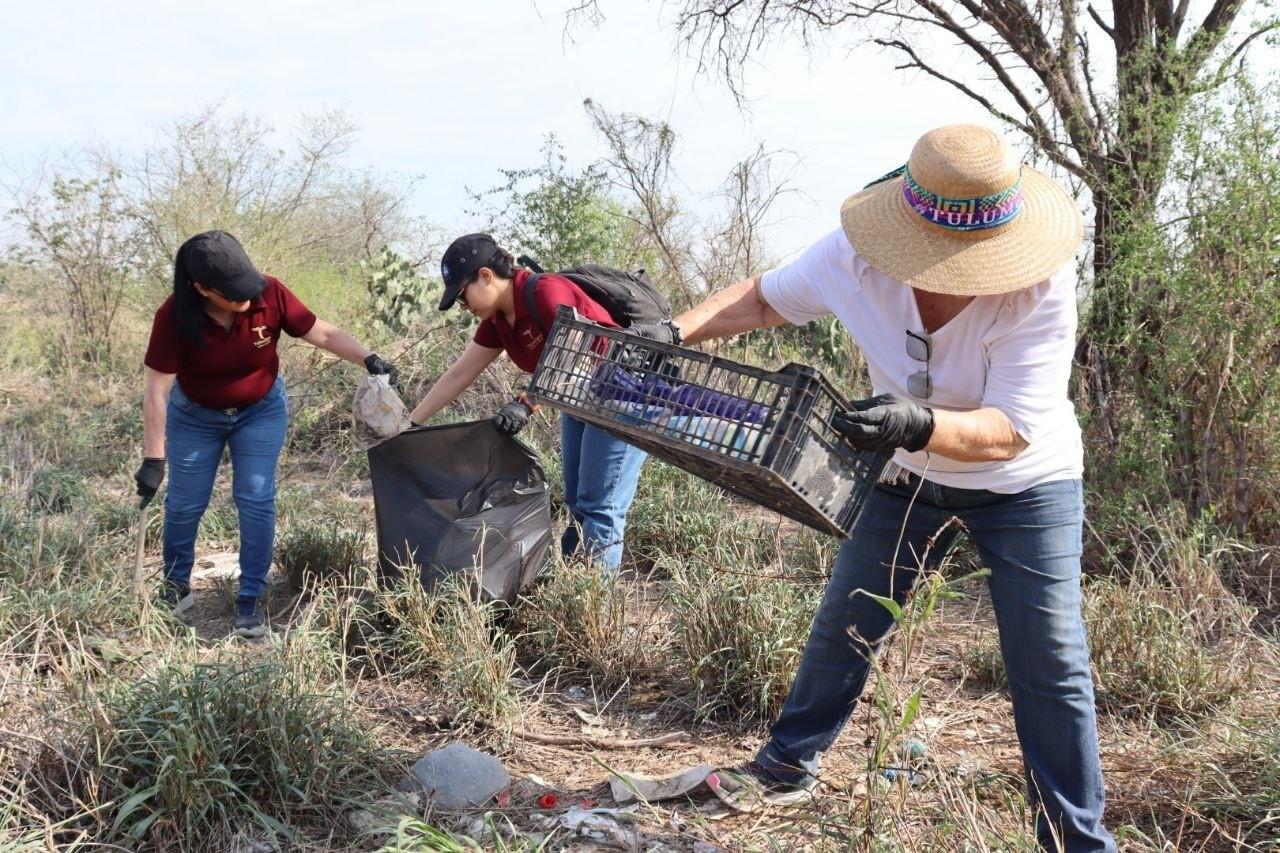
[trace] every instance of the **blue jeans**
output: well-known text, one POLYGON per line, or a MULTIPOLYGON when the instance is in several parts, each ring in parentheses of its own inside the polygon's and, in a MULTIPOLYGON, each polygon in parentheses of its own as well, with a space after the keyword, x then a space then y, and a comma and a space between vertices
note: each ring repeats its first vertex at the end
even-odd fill
POLYGON ((1104 796, 1089 657, 1081 612, 1080 567, 1083 518, 1082 482, 1075 480, 1050 482, 1013 495, 940 486, 926 481, 912 503, 919 479, 912 477, 908 483, 874 488, 850 540, 843 545, 815 619, 788 698, 756 760, 779 779, 795 783, 817 776, 820 753, 831 746, 854 709, 869 674, 868 656, 894 624, 890 612, 863 591, 903 602, 919 573, 921 557, 929 568, 939 563, 957 536, 954 525, 929 542, 952 516, 960 518, 990 573, 988 581, 1012 698, 1016 730, 1022 749, 1030 800, 1037 813, 1037 835, 1043 847, 1073 851, 1115 850, 1115 842, 1102 824, 1104 796))
POLYGON ((167 406, 166 449, 170 478, 165 504, 163 559, 167 581, 189 585, 199 522, 208 505, 224 447, 230 447, 233 475, 233 494, 240 525, 240 599, 258 599, 263 593, 273 554, 275 529, 275 479, 277 462, 285 439, 288 419, 287 397, 283 382, 278 378, 265 398, 233 413, 206 408, 191 401, 175 382, 167 406))
POLYGON ((561 539, 562 554, 567 557, 582 550, 605 570, 615 570, 621 563, 627 514, 635 494, 641 470, 647 454, 597 428, 562 413, 562 447, 564 496, 572 520, 561 539))

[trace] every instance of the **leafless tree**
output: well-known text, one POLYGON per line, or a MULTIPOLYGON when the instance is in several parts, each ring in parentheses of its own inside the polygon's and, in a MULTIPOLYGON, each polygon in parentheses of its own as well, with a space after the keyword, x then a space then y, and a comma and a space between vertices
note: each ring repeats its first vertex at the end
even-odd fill
POLYGON ((15 205, 8 211, 10 220, 18 226, 21 235, 10 247, 10 259, 45 270, 56 284, 51 293, 53 309, 63 311, 68 320, 67 353, 89 360, 111 359, 117 315, 140 264, 142 242, 140 233, 127 212, 127 202, 120 191, 120 173, 111 162, 102 161, 85 174, 69 168, 53 172, 47 165, 21 185, 4 187, 15 205))
POLYGON ((772 263, 765 238, 766 227, 776 213, 776 204, 783 197, 799 191, 790 184, 797 160, 791 152, 768 150, 761 144, 749 156, 735 164, 724 181, 718 194, 725 206, 724 219, 710 230, 699 265, 701 278, 710 286, 741 279, 760 272, 772 263))
POLYGON ((629 202, 627 216, 651 241, 664 267, 659 273, 686 302, 691 302, 696 292, 693 278, 694 266, 689 252, 691 224, 683 213, 672 187, 673 174, 672 159, 676 141, 675 131, 664 122, 626 113, 612 113, 588 98, 584 106, 596 129, 609 148, 604 163, 610 182, 629 202))
POLYGON ((338 263, 372 257, 382 246, 411 236, 413 223, 405 210, 412 180, 395 185, 381 176, 352 172, 343 163, 355 136, 355 123, 341 111, 328 110, 301 118, 290 149, 279 146, 274 129, 258 117, 224 115, 216 104, 189 118, 180 120, 165 128, 158 143, 123 166, 135 218, 147 233, 149 253, 157 277, 162 279, 178 245, 192 233, 218 227, 235 233, 264 268, 316 259, 338 263))
MULTIPOLYGON (((1093 304, 1077 357, 1095 378, 1095 392, 1104 409, 1108 369, 1095 346, 1131 322, 1132 283, 1110 280, 1119 236, 1130 223, 1150 217, 1164 183, 1177 121, 1192 95, 1221 84, 1250 44, 1280 25, 1276 18, 1261 16, 1245 21, 1246 0, 1213 0, 1193 14, 1190 0, 1149 0, 1111 3, 1111 9, 1071 0, 676 0, 674 24, 679 37, 696 52, 702 70, 720 74, 740 98, 744 87, 743 71, 768 45, 797 37, 806 47, 827 38, 880 46, 898 57, 897 69, 920 71, 950 86, 1023 134, 1055 165, 1087 187, 1093 198, 1093 304), (948 50, 937 52, 938 36, 948 50)), ((597 24, 606 11, 599 0, 584 0, 571 11, 570 25, 597 24)))
POLYGON ((795 155, 758 146, 749 156, 735 164, 716 195, 724 205, 723 217, 699 222, 683 204, 673 185, 677 183, 672 163, 677 133, 665 122, 631 114, 612 113, 589 99, 584 106, 609 150, 603 164, 612 187, 626 200, 626 214, 632 225, 645 237, 652 252, 657 254, 663 267, 659 274, 684 304, 692 304, 711 287, 758 272, 767 262, 763 228, 774 214, 778 199, 796 191, 790 184, 794 164, 784 167, 781 161, 795 155))

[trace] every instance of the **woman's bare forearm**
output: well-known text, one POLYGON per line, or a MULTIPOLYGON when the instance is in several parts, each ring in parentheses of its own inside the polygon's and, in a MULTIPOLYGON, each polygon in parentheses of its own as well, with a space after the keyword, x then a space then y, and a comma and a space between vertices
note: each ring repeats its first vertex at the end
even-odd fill
POLYGON ((501 350, 487 348, 473 342, 433 385, 423 399, 410 414, 411 421, 416 424, 422 424, 451 403, 478 378, 481 373, 497 358, 501 350))
POLYGON ((176 375, 162 373, 147 367, 146 371, 143 406, 144 458, 164 458, 166 454, 165 438, 167 403, 176 375))
POLYGON ((679 316, 675 321, 681 330, 685 344, 693 344, 712 339, 727 337, 756 329, 782 325, 785 321, 764 299, 760 290, 760 281, 758 277, 743 280, 713 293, 707 300, 679 316))
POLYGON ((988 407, 966 412, 956 412, 934 409, 934 431, 925 450, 953 460, 966 462, 1005 461, 1013 459, 1027 447, 1027 443, 1016 430, 1006 414, 997 409, 988 407))
POLYGON ((313 327, 302 339, 345 360, 358 365, 363 363, 364 359, 373 352, 359 342, 345 330, 318 317, 313 327))

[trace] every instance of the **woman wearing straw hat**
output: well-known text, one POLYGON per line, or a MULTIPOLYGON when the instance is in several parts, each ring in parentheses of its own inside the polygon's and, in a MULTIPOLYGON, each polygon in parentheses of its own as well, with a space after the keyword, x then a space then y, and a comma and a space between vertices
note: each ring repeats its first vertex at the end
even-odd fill
POLYGON ((937 567, 962 525, 990 571, 989 583, 1041 845, 1069 850, 1114 850, 1114 842, 1102 823, 1104 796, 1079 580, 1083 522, 1081 438, 1068 388, 1076 329, 1075 256, 1082 234, 1082 218, 1071 197, 1049 178, 1021 162, 998 134, 980 127, 959 124, 932 130, 917 142, 906 165, 850 197, 842 207, 842 225, 790 263, 720 291, 676 320, 688 343, 791 322, 800 324, 835 313, 865 355, 875 395, 834 418, 834 426, 859 449, 894 452, 893 460, 838 557, 786 703, 755 760, 724 776, 724 796, 739 808, 804 800, 816 786, 820 754, 833 744, 867 682, 870 654, 893 626, 892 614, 871 595, 903 601, 920 572, 937 567))

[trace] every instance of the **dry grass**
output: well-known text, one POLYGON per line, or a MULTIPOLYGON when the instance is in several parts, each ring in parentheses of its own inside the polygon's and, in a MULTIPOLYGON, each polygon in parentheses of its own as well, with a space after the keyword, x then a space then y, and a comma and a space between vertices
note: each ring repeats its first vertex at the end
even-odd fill
MULTIPOLYGON (((514 774, 538 774, 575 795, 600 797, 601 763, 653 774, 704 760, 725 765, 749 758, 786 691, 835 547, 828 540, 730 502, 709 486, 663 466, 649 465, 630 527, 631 563, 619 578, 562 565, 512 611, 475 601, 463 580, 426 593, 413 581, 380 588, 372 576, 364 523, 372 513, 358 486, 368 472, 337 436, 349 377, 334 369, 311 376, 295 351, 285 354, 301 401, 281 473, 281 575, 318 576, 292 616, 273 614, 284 640, 244 646, 226 637, 226 602, 208 592, 222 581, 200 580, 201 620, 193 633, 128 592, 135 514, 129 486, 137 439, 136 387, 111 375, 62 377, 56 384, 15 377, 0 423, 0 850, 36 850, 105 845, 142 849, 227 849, 234 838, 285 838, 292 849, 539 849, 573 845, 567 831, 539 841, 528 809, 494 814, 486 827, 425 813, 405 822, 391 840, 359 837, 339 817, 351 805, 370 802, 394 778, 400 755, 461 739, 497 750, 514 774), (587 747, 573 738, 631 739, 684 730, 693 742, 677 749, 587 747)), ((1113 826, 1128 850, 1271 849, 1280 833, 1280 737, 1277 644, 1232 585, 1263 554, 1175 514, 1146 514, 1096 536, 1111 546, 1111 574, 1085 584, 1102 710, 1100 723, 1113 826)), ((822 794, 810 809, 717 821, 658 804, 636 817, 640 840, 686 850, 701 840, 729 849, 1030 850, 1034 839, 1007 697, 992 688, 1001 673, 985 591, 940 575, 923 584, 876 668, 877 677, 825 764, 822 794), (928 781, 914 787, 885 779, 905 738, 921 738, 929 745, 928 781)), ((235 512, 220 495, 201 529, 201 555, 235 542, 235 512)), ((481 413, 510 389, 500 384, 468 404, 481 413)), ((148 566, 156 566, 160 513, 153 512, 148 566)))

